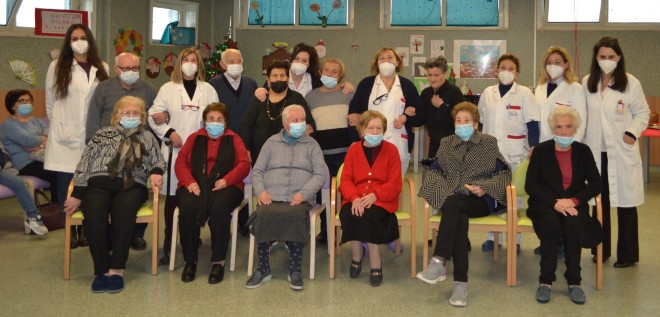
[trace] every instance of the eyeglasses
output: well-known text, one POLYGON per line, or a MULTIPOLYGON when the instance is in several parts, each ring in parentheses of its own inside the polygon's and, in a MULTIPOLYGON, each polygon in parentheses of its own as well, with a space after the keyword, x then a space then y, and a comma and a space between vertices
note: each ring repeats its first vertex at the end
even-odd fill
POLYGON ((31 104, 33 101, 33 99, 19 99, 16 101, 20 104, 31 104))
POLYGON ((382 102, 387 100, 388 98, 388 93, 386 93, 382 95, 377 97, 372 103, 374 105, 378 105, 382 102))
POLYGON ((120 113, 123 116, 129 116, 133 117, 140 116, 141 114, 141 112, 137 111, 124 111, 120 113))
POLYGON ((140 68, 139 66, 131 67, 127 67, 115 66, 123 72, 131 71, 136 72, 137 72, 141 69, 140 68))
POLYGON ((198 111, 200 107, 196 105, 182 105, 181 108, 182 110, 187 111, 187 110, 198 111))

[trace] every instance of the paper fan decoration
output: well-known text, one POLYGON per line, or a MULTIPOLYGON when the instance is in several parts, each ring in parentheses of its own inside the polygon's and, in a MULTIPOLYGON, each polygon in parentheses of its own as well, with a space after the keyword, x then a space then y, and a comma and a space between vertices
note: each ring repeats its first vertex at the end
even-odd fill
POLYGON ((14 59, 10 59, 7 61, 16 77, 17 78, 29 84, 33 87, 36 87, 37 81, 37 76, 33 66, 28 62, 22 59, 16 58, 14 59))

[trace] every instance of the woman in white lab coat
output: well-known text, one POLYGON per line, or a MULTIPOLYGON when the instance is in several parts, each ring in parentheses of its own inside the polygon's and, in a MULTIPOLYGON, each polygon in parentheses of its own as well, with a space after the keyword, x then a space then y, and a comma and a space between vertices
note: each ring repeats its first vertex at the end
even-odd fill
MULTIPOLYGON (((478 105, 480 116, 480 121, 483 125, 482 132, 496 137, 500 152, 509 165, 513 173, 518 165, 528 157, 529 150, 539 142, 539 113, 534 96, 530 89, 515 82, 520 72, 520 63, 518 58, 511 54, 504 54, 499 58, 497 66, 499 83, 486 88, 482 94, 478 105)), ((493 233, 488 233, 488 240, 482 244, 482 250, 488 252, 494 250, 493 233)), ((522 236, 518 235, 517 251, 519 251, 522 236)))
MULTIPOLYGON (((50 122, 49 134, 46 146, 44 169, 58 172, 58 182, 50 186, 57 186, 60 203, 65 201, 68 188, 77 164, 85 148, 85 125, 90 100, 98 83, 109 78, 108 74, 109 68, 107 64, 101 60, 94 37, 89 28, 82 24, 73 24, 68 29, 58 58, 51 62, 47 72, 45 90, 47 115, 50 122)), ((86 246, 87 244, 80 227, 72 232, 71 247, 86 246)))
MULTIPOLYGON (((541 63, 539 83, 535 90, 535 96, 540 114, 540 137, 539 142, 543 142, 553 138, 552 128, 548 126, 548 116, 557 106, 568 106, 574 108, 585 122, 587 118, 586 100, 583 87, 578 83, 579 79, 575 75, 574 71, 572 67, 570 54, 565 48, 556 46, 551 46, 545 52, 541 63)), ((583 124, 578 128, 574 137, 576 141, 582 142, 587 124, 583 124)))
POLYGON ((171 140, 172 150, 172 159, 168 161, 168 170, 160 193, 166 195, 165 210, 165 226, 164 255, 158 262, 162 265, 169 264, 169 253, 172 231, 173 212, 177 205, 175 192, 178 186, 178 181, 172 169, 180 148, 189 136, 201 128, 203 121, 202 114, 207 105, 220 101, 214 88, 205 81, 205 71, 203 61, 199 51, 194 48, 187 48, 180 52, 171 76, 171 80, 163 85, 160 89, 149 112, 149 124, 158 137, 164 141, 161 148, 164 157, 168 159, 170 150, 168 144, 171 140), (166 111, 169 115, 169 120, 163 123, 161 117, 153 116, 166 111), (169 192, 166 192, 170 181, 169 192))
POLYGON ((632 266, 639 261, 638 226, 637 207, 644 202, 644 192, 641 161, 638 139, 647 126, 650 111, 639 80, 625 71, 624 55, 616 38, 604 37, 594 45, 590 74, 582 80, 587 100, 588 118, 585 142, 591 148, 603 180, 603 190, 602 194, 604 239, 603 244, 603 256, 604 262, 610 255, 611 243, 610 206, 617 207, 618 227, 617 260, 614 264, 615 269, 632 266))

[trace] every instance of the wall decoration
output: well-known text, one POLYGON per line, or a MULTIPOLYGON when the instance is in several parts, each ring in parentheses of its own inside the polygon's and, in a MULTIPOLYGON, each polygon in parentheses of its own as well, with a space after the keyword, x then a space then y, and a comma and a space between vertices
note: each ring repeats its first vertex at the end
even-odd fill
POLYGON ((162 64, 162 66, 168 76, 170 76, 174 69, 178 56, 172 52, 169 52, 164 58, 162 64))
POLYGON ((395 50, 398 55, 399 55, 403 62, 403 65, 401 66, 405 67, 409 66, 409 60, 410 52, 408 47, 395 47, 395 50))
POLYGON ((412 58, 412 65, 411 69, 413 78, 418 77, 424 77, 426 76, 426 72, 425 68, 426 58, 424 57, 419 56, 415 56, 413 57, 412 58))
POLYGON ((215 47, 215 51, 211 52, 209 58, 204 60, 206 75, 207 80, 215 76, 224 72, 220 64, 222 53, 226 50, 230 48, 234 49, 238 49, 238 44, 231 37, 231 33, 228 31, 228 35, 224 37, 224 43, 218 43, 215 47))
POLYGON ((357 51, 359 47, 360 46, 356 43, 353 43, 351 46, 351 47, 353 51, 357 51))
POLYGON ((211 53, 210 54, 211 47, 208 43, 204 42, 202 42, 199 46, 198 48, 200 52, 202 59, 207 59, 209 58, 211 53))
POLYGON ((146 75, 151 78, 155 78, 159 76, 160 70, 161 62, 155 57, 152 56, 147 59, 146 68, 146 75))
POLYGON ((319 40, 316 44, 315 49, 319 58, 321 58, 325 57, 327 51, 324 43, 323 40, 319 40))
POLYGON ((143 36, 130 26, 125 28, 120 28, 118 32, 119 33, 117 37, 114 41, 115 49, 117 55, 124 52, 132 52, 139 57, 142 55, 143 45, 143 36))
POLYGON ((506 52, 506 40, 454 40, 454 64, 458 66, 457 78, 497 78, 497 61, 500 55, 506 52))
POLYGON ((255 11, 255 12, 257 16, 256 21, 260 26, 262 28, 266 27, 263 21, 265 16, 259 14, 260 2, 256 0, 252 0, 250 3, 250 8, 255 11))
POLYGON ((342 8, 343 4, 341 0, 334 0, 332 3, 332 8, 328 15, 321 16, 320 11, 320 5, 317 3, 312 3, 310 6, 310 10, 318 14, 318 19, 321 20, 321 24, 322 28, 326 28, 328 19, 334 10, 338 9, 337 10, 342 8))
POLYGON ((431 49, 430 56, 432 57, 445 56, 446 58, 445 51, 445 41, 443 40, 431 40, 431 49))
POLYGON ((29 84, 33 87, 36 87, 37 81, 37 76, 33 65, 23 59, 17 58, 7 60, 16 78, 29 84))
POLYGON ((410 50, 409 48, 410 54, 424 54, 424 45, 425 41, 424 39, 424 35, 410 35, 410 50))
POLYGON ((54 60, 58 59, 60 54, 60 49, 58 48, 56 48, 49 51, 49 54, 52 60, 54 60))
POLYGON ((82 24, 89 26, 88 11, 68 10, 47 9, 35 8, 35 35, 43 35, 50 36, 65 37, 68 28, 73 24, 82 24))

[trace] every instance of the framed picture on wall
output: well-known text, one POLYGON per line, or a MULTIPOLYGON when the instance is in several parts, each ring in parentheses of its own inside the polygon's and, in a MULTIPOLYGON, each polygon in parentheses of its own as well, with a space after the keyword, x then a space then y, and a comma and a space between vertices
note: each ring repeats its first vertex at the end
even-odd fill
POLYGON ((500 55, 506 52, 506 40, 454 40, 454 65, 458 65, 458 71, 455 72, 457 78, 469 78, 482 79, 497 78, 497 61, 500 55))

